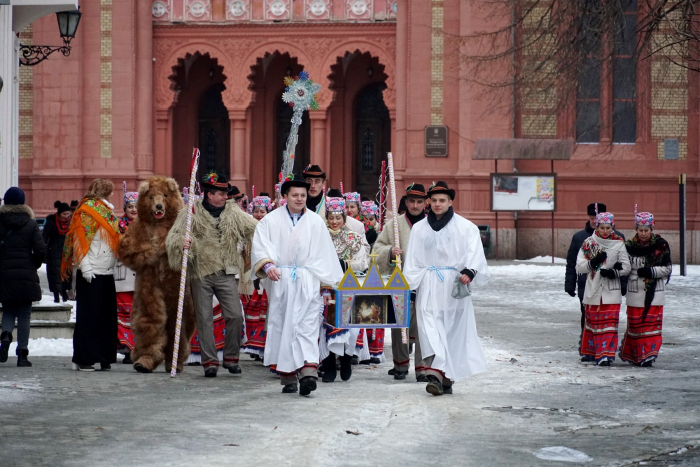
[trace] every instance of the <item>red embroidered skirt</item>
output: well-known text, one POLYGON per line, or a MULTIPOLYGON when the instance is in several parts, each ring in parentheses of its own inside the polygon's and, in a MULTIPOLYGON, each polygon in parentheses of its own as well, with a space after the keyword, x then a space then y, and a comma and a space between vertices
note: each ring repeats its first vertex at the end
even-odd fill
POLYGON ((610 360, 614 360, 618 346, 618 328, 620 308, 620 304, 603 304, 599 305, 585 305, 585 324, 581 339, 580 354, 583 355, 593 356, 597 362, 606 357, 610 360))
POLYGON ((662 332, 663 306, 651 306, 646 318, 642 321, 644 307, 633 307, 627 306, 627 329, 621 345, 620 358, 624 361, 636 364, 640 364, 650 360, 655 360, 658 355, 662 342, 662 332))
POLYGON ((262 357, 264 353, 266 338, 266 331, 265 326, 268 307, 268 299, 265 291, 260 295, 256 289, 248 301, 242 296, 243 309, 245 320, 245 329, 247 340, 246 344, 242 346, 241 351, 262 357))
MULTIPOLYGON (((213 328, 215 343, 217 351, 223 350, 225 342, 225 323, 222 314, 220 305, 218 303, 213 309, 213 313, 214 317, 213 322, 213 328)), ((201 352, 198 339, 198 330, 193 336, 190 343, 191 345, 191 354, 195 354, 199 355, 201 352)))
POLYGON ((116 292, 118 327, 118 335, 119 347, 122 349, 126 348, 130 351, 134 349, 134 336, 131 330, 131 315, 133 304, 134 292, 116 292))
POLYGON ((369 347, 369 351, 371 356, 381 358, 384 353, 384 347, 385 329, 367 329, 366 332, 369 347))

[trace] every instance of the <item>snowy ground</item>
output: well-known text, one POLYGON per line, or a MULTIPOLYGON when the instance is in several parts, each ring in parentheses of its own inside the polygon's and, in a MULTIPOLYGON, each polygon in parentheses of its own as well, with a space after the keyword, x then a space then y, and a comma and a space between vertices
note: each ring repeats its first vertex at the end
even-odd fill
MULTIPOLYGON (((579 363, 576 349, 580 330, 578 301, 563 292, 564 266, 545 258, 532 262, 492 263, 492 281, 474 295, 478 326, 489 364, 489 370, 455 386, 455 395, 436 398, 427 394, 411 373, 406 381, 395 381, 385 374, 392 364, 357 368, 348 383, 321 384, 311 398, 281 394, 278 382, 264 367, 244 357, 242 376, 222 372, 217 379, 203 379, 201 368, 192 367, 173 381, 163 372, 140 376, 125 365, 116 365, 112 372, 79 373, 70 371, 70 340, 33 340, 30 345, 31 369, 16 369, 14 357, 0 367, 0 460, 6 465, 231 465, 423 465, 427 464, 484 466, 617 465, 700 465, 700 399, 699 382, 700 330, 696 291, 700 278, 700 267, 690 267, 687 278, 674 275, 668 288, 664 327, 664 344, 658 363, 651 369, 634 368, 618 361, 608 369, 579 363)), ((622 308, 620 334, 624 332, 625 314, 622 308)))

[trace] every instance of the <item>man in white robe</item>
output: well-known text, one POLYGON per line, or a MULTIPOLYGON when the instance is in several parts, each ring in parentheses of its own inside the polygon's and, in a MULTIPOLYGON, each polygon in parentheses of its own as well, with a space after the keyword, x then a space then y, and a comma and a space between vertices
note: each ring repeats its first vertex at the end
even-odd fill
POLYGON ((489 274, 478 227, 471 222, 453 212, 452 205, 456 191, 449 188, 445 182, 440 181, 432 186, 428 192, 431 202, 431 210, 425 219, 415 224, 411 230, 403 273, 412 290, 417 290, 416 305, 418 329, 425 372, 428 379, 426 390, 432 395, 452 394, 452 382, 465 379, 486 369, 486 362, 477 333, 473 307, 471 297, 456 299, 451 296, 456 279, 464 285, 482 285, 488 281, 489 274))
POLYGON ((269 301, 267 320, 267 336, 264 355, 265 366, 275 365, 284 386, 282 393, 296 393, 299 377, 299 395, 307 395, 316 389, 317 371, 319 360, 319 324, 324 305, 328 303, 331 289, 342 279, 343 273, 339 263, 335 248, 327 231, 325 220, 306 208, 306 199, 309 186, 301 177, 296 176, 291 180, 286 180, 281 187, 281 192, 287 204, 264 217, 258 224, 254 235, 251 259, 256 276, 269 279, 267 289, 269 301))

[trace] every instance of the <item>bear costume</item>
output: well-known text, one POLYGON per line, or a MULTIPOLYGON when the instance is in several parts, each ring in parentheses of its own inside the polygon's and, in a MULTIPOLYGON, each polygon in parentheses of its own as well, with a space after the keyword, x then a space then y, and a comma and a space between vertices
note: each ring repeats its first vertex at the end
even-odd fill
MULTIPOLYGON (((167 235, 184 205, 175 179, 155 175, 140 185, 137 206, 139 215, 130 225, 119 245, 119 256, 123 264, 136 273, 131 325, 135 340, 135 346, 132 355, 134 369, 143 373, 150 373, 164 361, 166 372, 171 371, 181 271, 170 268, 165 245, 167 235)), ((186 291, 182 322, 177 369, 181 372, 190 352, 190 340, 195 331, 195 319, 192 299, 188 284, 186 291)))

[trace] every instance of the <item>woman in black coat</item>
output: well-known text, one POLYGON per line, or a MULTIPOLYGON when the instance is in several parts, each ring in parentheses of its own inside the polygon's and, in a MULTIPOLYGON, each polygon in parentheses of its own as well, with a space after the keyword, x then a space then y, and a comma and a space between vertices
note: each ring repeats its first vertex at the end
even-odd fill
POLYGON ((41 300, 42 294, 37 270, 41 265, 45 256, 46 248, 38 225, 34 219, 34 214, 31 208, 25 205, 25 196, 22 190, 12 186, 5 194, 4 199, 5 204, 0 207, 0 300, 3 309, 2 324, 2 332, 0 336, 0 362, 6 362, 16 318, 18 322, 18 344, 16 353, 18 357, 17 367, 27 367, 32 365, 27 359, 32 302, 41 300))
POLYGON ((46 270, 50 291, 54 294, 54 303, 59 303, 59 295, 64 302, 68 301, 68 296, 67 292, 71 287, 71 281, 62 281, 60 277, 61 262, 62 258, 65 236, 69 228, 72 215, 72 212, 68 204, 57 201, 53 204, 57 209, 57 213, 47 216, 42 235, 43 239, 47 246, 46 263, 46 270))

